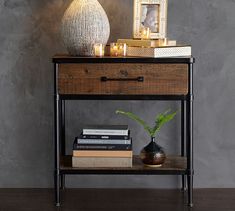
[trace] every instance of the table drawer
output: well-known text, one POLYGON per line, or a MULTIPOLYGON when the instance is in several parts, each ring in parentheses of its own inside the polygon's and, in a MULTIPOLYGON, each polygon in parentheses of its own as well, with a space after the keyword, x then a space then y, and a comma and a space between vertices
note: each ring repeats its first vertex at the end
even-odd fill
POLYGON ((120 63, 112 64, 108 63, 84 64, 83 63, 77 64, 73 64, 59 64, 58 83, 58 90, 59 94, 77 94, 108 95, 112 94, 115 95, 186 95, 188 92, 188 64, 147 64, 139 63, 135 64, 129 63, 120 63))

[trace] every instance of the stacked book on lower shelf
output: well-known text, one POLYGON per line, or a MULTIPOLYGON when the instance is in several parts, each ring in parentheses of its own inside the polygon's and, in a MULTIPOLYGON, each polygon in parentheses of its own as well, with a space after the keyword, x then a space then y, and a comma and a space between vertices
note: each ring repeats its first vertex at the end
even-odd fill
POLYGON ((83 129, 82 133, 79 137, 75 138, 73 149, 72 166, 75 167, 91 167, 95 168, 104 167, 132 167, 132 159, 133 155, 132 146, 132 140, 130 136, 130 131, 128 130, 128 126, 122 125, 104 125, 100 126, 90 126, 83 129))

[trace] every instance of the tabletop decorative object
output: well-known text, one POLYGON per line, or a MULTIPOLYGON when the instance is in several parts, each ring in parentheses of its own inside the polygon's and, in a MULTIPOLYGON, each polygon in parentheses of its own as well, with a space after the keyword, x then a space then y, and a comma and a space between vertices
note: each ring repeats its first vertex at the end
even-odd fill
POLYGON ((167 21, 167 0, 134 0, 134 19, 133 32, 134 38, 142 38, 141 35, 141 31, 145 28, 149 28, 151 32, 150 35, 150 39, 158 39, 165 38, 167 30, 166 31, 167 21))
POLYGON ((146 27, 142 28, 141 33, 141 39, 146 40, 150 39, 150 37, 151 33, 150 28, 147 27, 145 28, 146 27))
POLYGON ((104 10, 100 4, 97 0, 74 0, 65 12, 64 16, 62 20, 62 27, 61 29, 62 37, 69 53, 70 54, 76 56, 92 56, 95 54, 94 49, 94 44, 99 43, 105 46, 109 38, 110 32, 110 26, 108 18, 104 10))
POLYGON ((93 48, 94 46, 94 55, 97 57, 103 57, 104 55, 105 50, 105 46, 103 44, 97 43, 95 44, 94 44, 93 48))
POLYGON ((143 126, 147 133, 150 135, 151 139, 150 143, 141 150, 140 157, 143 163, 147 166, 156 167, 160 167, 165 161, 166 157, 165 153, 163 149, 160 145, 158 145, 155 139, 156 134, 158 133, 164 124, 170 121, 174 118, 177 113, 177 112, 170 113, 170 110, 168 110, 163 113, 158 114, 155 119, 155 126, 151 127, 143 120, 136 115, 130 112, 120 111, 122 110, 117 110, 116 113, 124 115, 130 118, 138 123, 143 126))
POLYGON ((125 43, 111 43, 110 46, 110 56, 115 57, 125 57, 127 54, 127 44, 125 43))

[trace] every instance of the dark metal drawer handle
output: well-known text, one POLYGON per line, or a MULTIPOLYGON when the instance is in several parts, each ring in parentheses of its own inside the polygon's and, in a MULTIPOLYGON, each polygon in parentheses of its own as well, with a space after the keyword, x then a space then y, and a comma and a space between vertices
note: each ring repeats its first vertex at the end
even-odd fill
POLYGON ((112 81, 131 81, 144 82, 144 77, 143 76, 135 78, 110 78, 103 76, 105 77, 101 77, 101 81, 103 82, 112 81))

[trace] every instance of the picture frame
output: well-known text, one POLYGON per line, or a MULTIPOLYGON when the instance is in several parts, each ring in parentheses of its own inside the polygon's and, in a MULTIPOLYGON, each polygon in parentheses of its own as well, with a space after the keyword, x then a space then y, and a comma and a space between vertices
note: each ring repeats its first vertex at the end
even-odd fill
POLYGON ((141 31, 145 28, 150 28, 151 32, 150 35, 150 39, 162 39, 166 38, 167 30, 167 9, 168 1, 166 0, 134 0, 134 12, 133 35, 134 39, 141 39, 141 31))

